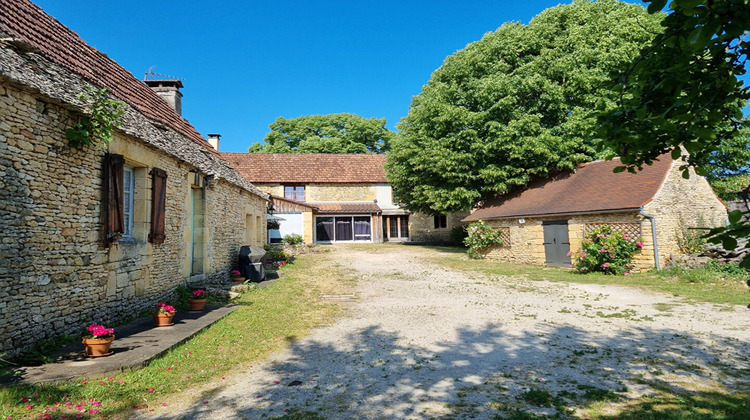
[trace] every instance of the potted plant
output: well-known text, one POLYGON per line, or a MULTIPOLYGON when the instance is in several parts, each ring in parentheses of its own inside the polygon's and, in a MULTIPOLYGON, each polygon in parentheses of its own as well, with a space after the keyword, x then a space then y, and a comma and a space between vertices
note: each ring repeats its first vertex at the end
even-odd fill
POLYGON ((239 270, 232 270, 230 274, 231 280, 236 283, 241 283, 245 281, 245 277, 243 277, 239 270))
POLYGON ((176 312, 174 307, 163 302, 156 303, 156 311, 152 313, 153 321, 155 327, 162 327, 174 325, 172 320, 176 312))
POLYGON ((188 298, 189 310, 194 311, 199 311, 203 310, 207 300, 207 292, 202 289, 197 289, 192 292, 192 297, 188 298))
POLYGON ((113 328, 106 328, 102 325, 92 324, 86 328, 87 331, 82 338, 82 343, 84 346, 84 352, 87 357, 100 357, 112 355, 114 351, 110 351, 110 347, 115 337, 113 328))

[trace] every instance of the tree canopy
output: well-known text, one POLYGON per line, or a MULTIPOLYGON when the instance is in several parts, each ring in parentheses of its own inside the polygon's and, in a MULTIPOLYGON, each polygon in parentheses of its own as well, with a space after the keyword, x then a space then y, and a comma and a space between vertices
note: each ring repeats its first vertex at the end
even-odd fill
POLYGON ((389 153, 387 167, 395 196, 409 209, 434 213, 453 212, 470 208, 483 198, 508 192, 525 185, 535 178, 549 176, 600 156, 597 151, 600 141, 593 137, 596 120, 593 111, 597 103, 603 102, 605 107, 615 107, 617 96, 610 89, 612 74, 626 67, 659 30, 660 16, 649 15, 643 7, 611 0, 595 1, 577 1, 545 10, 528 24, 508 23, 447 58, 412 102, 408 115, 399 123, 400 134, 389 153))
POLYGON ((385 128, 386 119, 366 118, 351 113, 339 113, 324 115, 308 115, 290 119, 280 117, 269 125, 270 131, 264 138, 264 143, 255 143, 249 147, 249 152, 286 153, 382 153, 388 150, 394 133, 385 128))
MULTIPOLYGON (((601 113, 599 134, 607 139, 606 145, 619 153, 630 172, 649 163, 661 153, 672 149, 672 158, 685 160, 683 176, 689 176, 688 166, 696 166, 696 172, 712 175, 710 171, 719 168, 718 175, 736 175, 750 171, 747 135, 741 131, 745 120, 741 111, 750 97, 750 89, 738 78, 746 73, 746 64, 750 47, 747 36, 750 29, 750 0, 672 0, 669 5, 670 13, 662 22, 663 32, 639 54, 620 79, 618 107, 601 113), (684 156, 682 148, 690 154, 684 156)), ((710 230, 710 242, 721 243, 726 249, 735 249, 739 239, 750 237, 750 223, 743 220, 741 212, 735 210, 728 215, 730 225, 710 230)), ((649 3, 649 12, 656 13, 666 5, 667 0, 643 0, 649 3)), ((744 258, 742 265, 750 268, 750 254, 744 258)))

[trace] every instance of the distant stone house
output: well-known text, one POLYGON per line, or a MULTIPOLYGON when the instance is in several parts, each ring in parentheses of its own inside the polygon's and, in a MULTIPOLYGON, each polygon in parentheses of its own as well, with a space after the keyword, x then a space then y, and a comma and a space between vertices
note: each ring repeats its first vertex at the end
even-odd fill
POLYGON ((673 161, 667 154, 650 166, 645 166, 643 171, 633 174, 627 172, 613 173, 613 169, 620 164, 619 160, 590 162, 579 166, 575 173, 567 173, 533 183, 522 191, 488 200, 464 219, 467 223, 483 220, 489 225, 503 230, 504 244, 491 249, 487 257, 514 262, 563 267, 570 266, 569 252, 577 250, 586 234, 605 224, 634 236, 643 237, 644 247, 633 261, 640 270, 663 265, 670 256, 680 254, 678 240, 684 229, 725 225, 727 213, 726 208, 714 193, 705 178, 691 171, 689 179, 684 179, 679 169, 680 161, 673 161))
POLYGON ((401 208, 394 202, 391 185, 387 181, 384 166, 386 156, 381 154, 277 154, 221 153, 222 157, 229 162, 249 181, 274 198, 274 215, 284 219, 281 223, 281 228, 291 225, 299 228, 294 232, 303 236, 306 243, 363 242, 444 241, 449 239, 450 230, 467 214, 431 215, 411 212, 401 208))
POLYGON ((180 105, 179 80, 149 81, 159 94, 27 0, 0 0, 0 353, 13 353, 33 345, 36 340, 77 333, 91 321, 108 323, 137 314, 170 295, 176 286, 189 280, 224 279, 235 265, 242 244, 264 244, 268 196, 239 175, 178 112, 180 105), (111 142, 76 150, 69 148, 65 129, 74 126, 84 110, 77 95, 91 85, 109 88, 113 98, 124 102, 124 125, 117 129, 111 142))

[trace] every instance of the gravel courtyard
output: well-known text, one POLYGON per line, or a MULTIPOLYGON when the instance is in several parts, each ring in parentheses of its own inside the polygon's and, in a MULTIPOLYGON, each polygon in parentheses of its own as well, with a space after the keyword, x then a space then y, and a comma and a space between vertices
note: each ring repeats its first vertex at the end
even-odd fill
POLYGON ((368 419, 491 418, 523 412, 539 415, 586 416, 586 412, 609 413, 613 406, 627 410, 628 399, 659 394, 659 390, 715 392, 750 391, 750 314, 747 307, 689 303, 679 298, 625 287, 541 282, 515 277, 492 277, 448 271, 428 261, 441 256, 438 250, 404 246, 340 248, 334 247, 332 260, 360 276, 355 297, 341 319, 312 331, 312 335, 291 343, 290 349, 207 388, 202 396, 185 395, 185 400, 150 415, 159 418, 269 418, 308 411, 330 419, 368 419))

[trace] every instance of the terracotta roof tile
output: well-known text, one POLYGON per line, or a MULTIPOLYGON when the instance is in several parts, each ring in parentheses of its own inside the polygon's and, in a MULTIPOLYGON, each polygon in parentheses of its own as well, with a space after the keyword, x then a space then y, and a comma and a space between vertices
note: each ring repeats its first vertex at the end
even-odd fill
POLYGON ((319 213, 377 213, 381 211, 380 207, 375 203, 311 203, 318 208, 319 213))
POLYGON ((143 83, 105 54, 90 46, 74 32, 52 17, 44 13, 42 9, 26 0, 0 0, 0 31, 21 39, 38 49, 40 53, 52 61, 80 75, 93 84, 109 88, 113 95, 132 106, 149 119, 168 126, 210 151, 215 152, 195 128, 182 118, 162 99, 143 83))
POLYGON ((485 219, 507 218, 591 212, 603 212, 632 209, 636 210, 649 202, 660 188, 672 164, 672 160, 668 154, 662 156, 650 166, 644 166, 643 171, 633 174, 627 172, 613 173, 613 169, 620 164, 619 160, 590 162, 579 166, 575 174, 565 173, 549 179, 537 181, 524 190, 488 200, 464 220, 469 221, 485 219))
POLYGON ((286 154, 264 153, 220 153, 221 157, 227 161, 251 183, 387 183, 384 167, 386 156, 382 154, 302 154, 294 153, 286 154))

